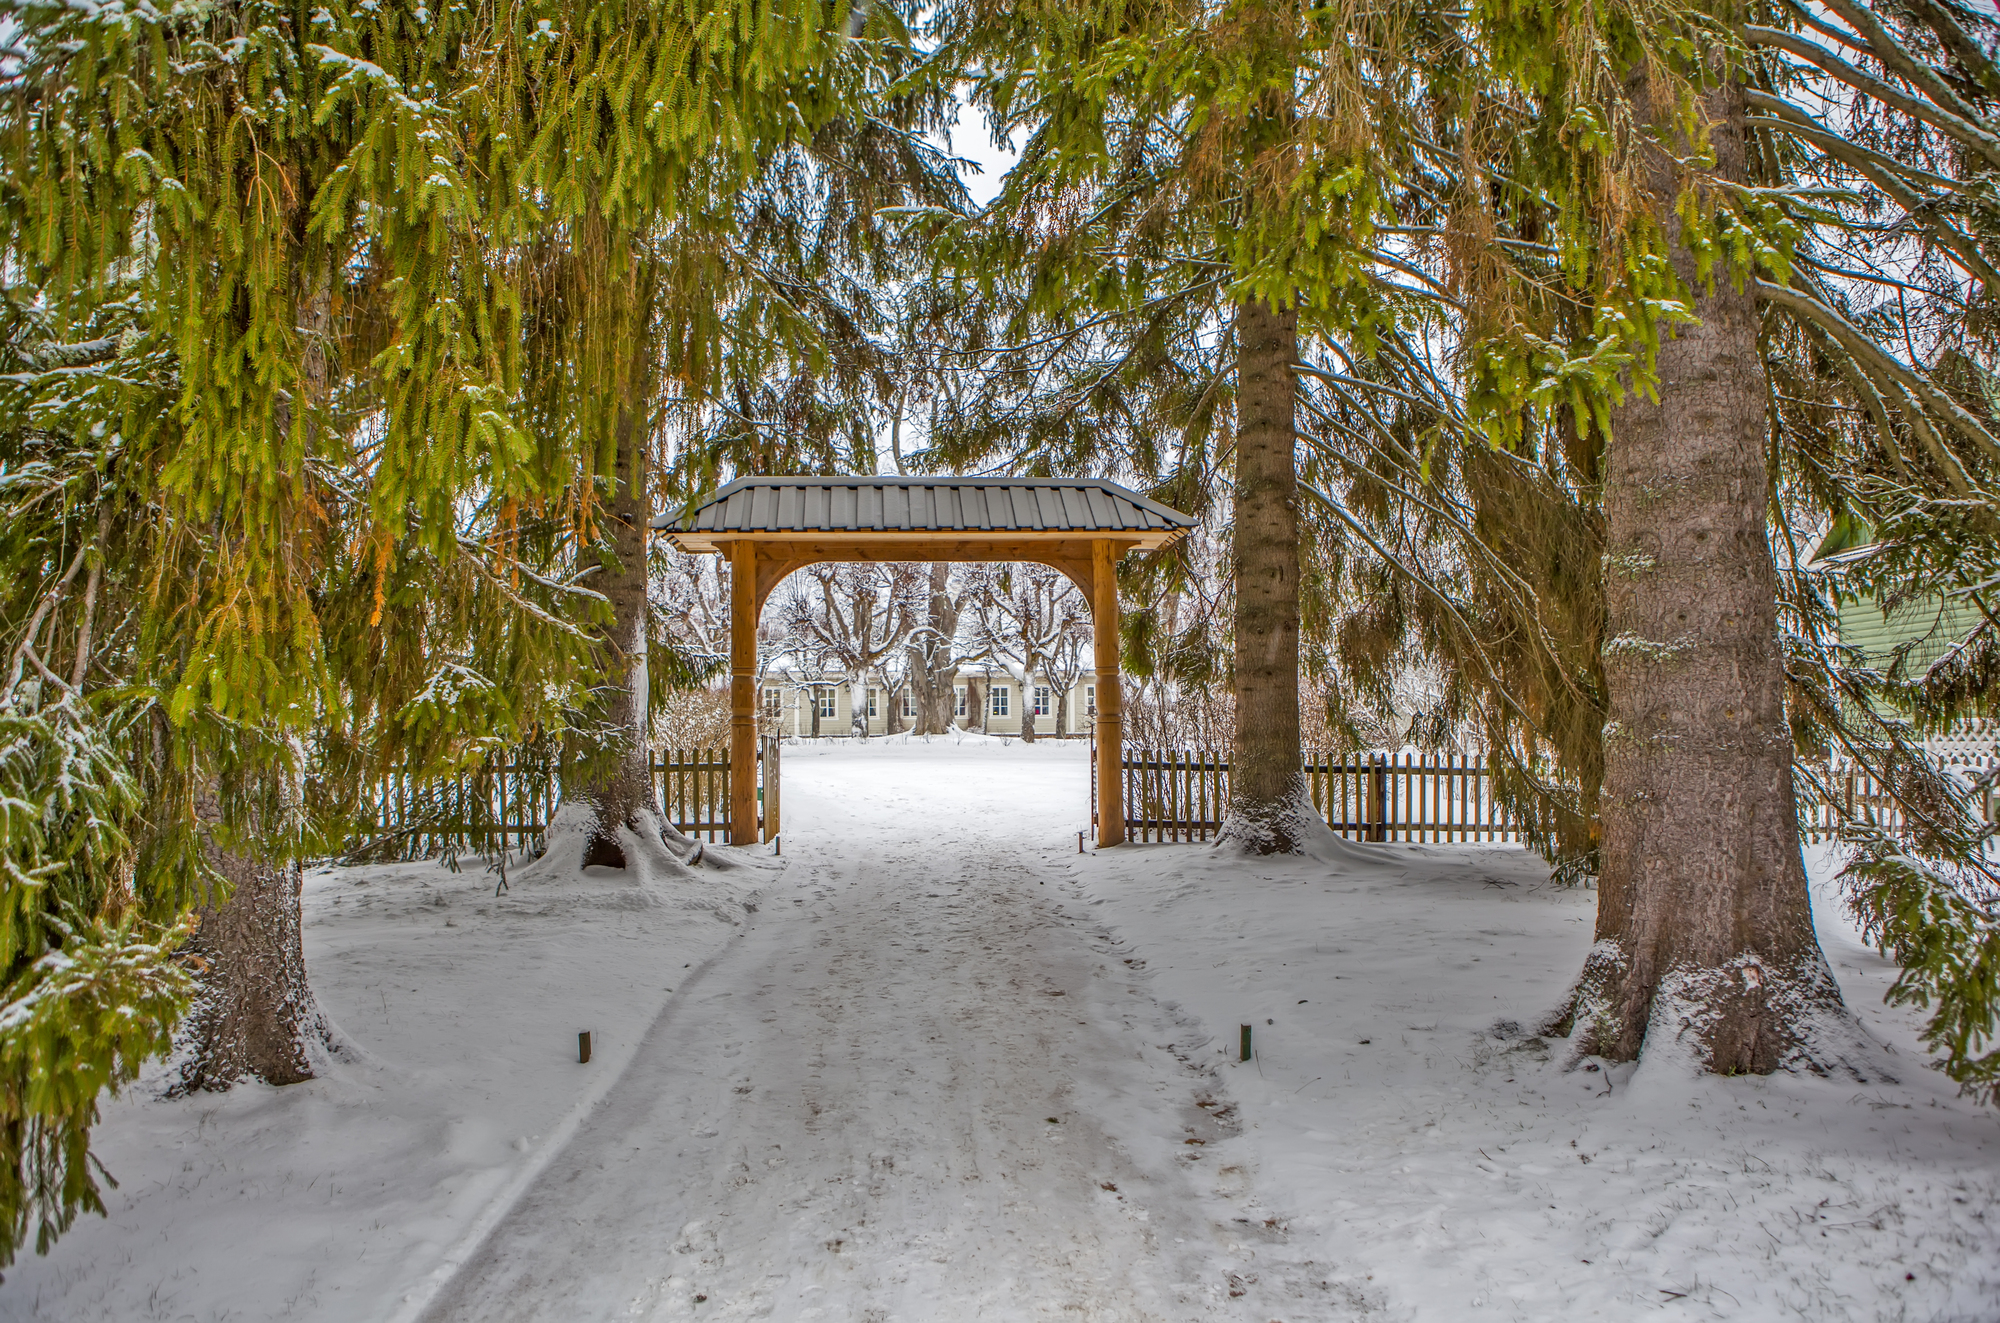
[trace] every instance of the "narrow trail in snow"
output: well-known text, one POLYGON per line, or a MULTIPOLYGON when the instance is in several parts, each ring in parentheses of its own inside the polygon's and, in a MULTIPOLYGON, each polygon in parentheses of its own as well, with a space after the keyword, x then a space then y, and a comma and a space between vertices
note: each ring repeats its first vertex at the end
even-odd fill
MULTIPOLYGON (((1124 1321, 1235 1318, 1230 1248, 1242 1231, 1210 1225, 1196 1181, 1212 1179, 1188 1138, 1221 1137, 1202 1075, 1144 1042, 1160 1013, 1131 975, 1058 908, 1056 860, 1009 837, 1038 807, 982 802, 979 785, 955 785, 935 762, 895 759, 890 749, 866 776, 815 779, 810 758, 787 759, 788 867, 740 939, 676 994, 618 1083, 425 1314, 434 1323, 544 1319, 1006 1320, 1062 1317, 1124 1321)), ((1083 793, 1081 768, 1050 759, 1052 804, 1083 793)))

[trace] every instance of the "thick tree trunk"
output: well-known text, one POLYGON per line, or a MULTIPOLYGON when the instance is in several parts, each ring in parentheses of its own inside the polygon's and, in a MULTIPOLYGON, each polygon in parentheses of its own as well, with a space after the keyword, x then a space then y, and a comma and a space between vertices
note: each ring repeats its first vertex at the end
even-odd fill
POLYGON ((202 847, 206 863, 230 884, 229 896, 200 906, 198 930, 182 955, 197 972, 198 996, 178 1035, 182 1062, 173 1092, 222 1091, 246 1078, 281 1086, 314 1077, 308 1043, 316 1036, 324 1042, 326 1031, 309 988, 302 948, 301 873, 298 862, 268 863, 224 850, 214 841, 221 808, 213 790, 198 796, 196 810, 204 835, 202 847))
POLYGON ((1228 810, 1219 838, 1258 855, 1300 851, 1307 825, 1299 814, 1306 792, 1301 768, 1298 691, 1299 559, 1294 430, 1295 385, 1290 368, 1297 355, 1297 312, 1254 301, 1237 308, 1238 385, 1232 566, 1235 579, 1234 656, 1235 725, 1228 810))
POLYGON ((1017 681, 1019 692, 1020 732, 1023 743, 1033 743, 1036 738, 1035 714, 1033 697, 1032 670, 1024 667, 1022 678, 1017 681))
MULTIPOLYGON (((1772 554, 1767 541, 1766 384, 1754 299, 1719 272, 1714 292, 1694 297, 1698 322, 1659 348, 1657 404, 1638 397, 1615 414, 1606 467, 1607 722, 1602 803, 1603 849, 1596 937, 1567 1017, 1579 1051, 1622 1061, 1671 1040, 1708 1071, 1763 1073, 1813 1059, 1812 1022, 1839 1007, 1839 994, 1815 939, 1800 849, 1772 554)), ((1744 179, 1743 92, 1731 81, 1705 97, 1720 175, 1744 179)), ((1697 290, 1693 257, 1680 242, 1671 164, 1657 158, 1649 181, 1656 209, 1667 221, 1680 279, 1697 290)))
POLYGON ((950 563, 936 562, 930 566, 930 586, 926 628, 932 640, 923 662, 927 678, 929 697, 926 733, 944 733, 950 730, 954 719, 956 659, 952 642, 958 634, 959 610, 950 593, 950 563))
MULTIPOLYGON (((224 1091, 246 1077, 275 1086, 313 1078, 308 1045, 314 1038, 326 1043, 328 1031, 311 994, 302 949, 301 870, 297 860, 270 862, 225 850, 216 839, 222 816, 220 794, 212 783, 197 791, 194 807, 205 862, 231 886, 227 898, 207 897, 198 912, 200 926, 183 953, 196 972, 198 993, 177 1035, 181 1066, 173 1092, 224 1091)), ((328 348, 333 308, 330 275, 318 272, 299 297, 300 362, 299 397, 311 407, 325 400, 332 371, 328 348)), ((273 428, 280 437, 290 434, 296 418, 289 398, 276 411, 273 428)), ((294 806, 299 789, 292 768, 265 768, 262 773, 287 778, 280 788, 294 806)), ((86 670, 89 626, 85 628, 76 670, 80 682, 86 670)), ((96 591, 97 567, 94 563, 88 593, 96 591)), ((317 414, 307 413, 307 426, 318 426, 317 414)), ((108 529, 100 523, 100 545, 108 529)))
POLYGON ((868 681, 866 671, 848 672, 846 680, 850 701, 850 735, 859 742, 865 742, 869 736, 869 720, 867 712, 868 681))
POLYGON ((627 861, 615 834, 617 828, 631 825, 642 810, 658 810, 645 736, 648 725, 648 587, 647 542, 651 513, 642 404, 636 399, 621 411, 616 422, 617 466, 615 491, 601 514, 610 544, 612 563, 594 585, 609 600, 613 619, 600 631, 608 666, 599 688, 599 717, 616 735, 610 748, 592 762, 571 797, 593 804, 597 820, 583 863, 623 868, 627 861))

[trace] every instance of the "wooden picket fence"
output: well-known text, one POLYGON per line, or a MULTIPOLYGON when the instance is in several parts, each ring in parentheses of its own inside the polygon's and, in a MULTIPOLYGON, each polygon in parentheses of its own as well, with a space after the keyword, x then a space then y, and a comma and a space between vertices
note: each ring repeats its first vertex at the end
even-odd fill
POLYGON ((728 750, 664 750, 653 760, 653 773, 664 817, 679 831, 711 841, 727 841, 730 824, 730 771, 728 750))
MULTIPOLYGON (((555 760, 515 755, 503 756, 453 778, 421 780, 401 772, 388 772, 369 787, 363 802, 364 827, 345 856, 352 859, 418 859, 441 855, 541 850, 548 825, 562 803, 562 768, 555 760)), ((729 840, 731 774, 727 750, 661 749, 649 760, 663 815, 679 831, 714 843, 729 840)), ((769 737, 759 740, 759 793, 762 836, 767 840, 778 833, 779 741, 769 737)))
MULTIPOLYGON (((1903 830, 1907 824, 1901 806, 1882 782, 1865 771, 1851 765, 1832 768, 1820 778, 1830 795, 1802 794, 1799 808, 1801 832, 1810 842, 1835 839, 1846 822, 1860 822, 1894 832, 1903 830)), ((1957 774, 1971 794, 1973 809, 1989 824, 2000 820, 2000 780, 1990 775, 2000 764, 2000 757, 1990 747, 1957 753, 1932 749, 1949 772, 1957 774)))
MULTIPOLYGON (((1484 755, 1375 754, 1338 758, 1308 750, 1301 760, 1314 806, 1337 833, 1363 840, 1435 842, 1521 841, 1532 824, 1496 798, 1484 755)), ((1218 832, 1228 799, 1229 759, 1221 750, 1127 748, 1122 763, 1127 840, 1138 842, 1206 841, 1218 832)), ((1850 819, 1897 831, 1905 825, 1900 807, 1879 781, 1855 767, 1837 767, 1822 777, 1830 795, 1801 794, 1800 829, 1808 840, 1831 840, 1850 819)), ((1987 778, 1974 804, 1988 822, 2000 821, 2000 782, 1989 775, 2000 762, 1992 744, 1997 729, 1991 723, 1965 723, 1966 731, 1932 743, 1932 754, 1969 783, 1987 778)), ((1091 822, 1096 823, 1095 746, 1093 750, 1091 822)))
MULTIPOLYGON (((1483 755, 1372 754, 1342 759, 1321 751, 1306 751, 1301 763, 1314 806, 1337 833, 1369 841, 1519 841, 1526 827, 1495 795, 1483 755)), ((1127 748, 1121 763, 1127 839, 1136 842, 1206 841, 1218 831, 1228 799, 1229 759, 1224 750, 1127 748)), ((1094 747, 1092 753, 1092 821, 1096 820, 1094 747)))

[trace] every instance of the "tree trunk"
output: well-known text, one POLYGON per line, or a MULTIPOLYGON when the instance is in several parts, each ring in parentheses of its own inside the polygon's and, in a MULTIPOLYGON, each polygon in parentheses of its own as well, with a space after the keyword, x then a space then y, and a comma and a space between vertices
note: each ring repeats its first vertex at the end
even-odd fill
MULTIPOLYGON (((301 869, 297 860, 269 862, 223 849, 216 838, 222 815, 219 790, 212 783, 196 791, 194 809, 204 860, 231 888, 225 899, 207 896, 198 913, 200 927, 183 952, 197 972, 197 997, 177 1036, 182 1061, 173 1092, 225 1091, 246 1076, 270 1085, 285 1085, 314 1077, 307 1043, 329 1037, 310 990, 302 949, 301 869)), ((311 410, 326 398, 332 373, 328 347, 333 310, 330 274, 318 273, 300 295, 297 314, 301 336, 298 396, 311 410)), ((294 767, 264 767, 262 773, 286 778, 279 790, 294 806, 299 790, 294 767)), ((287 398, 274 412, 274 432, 287 437, 294 423, 293 403, 287 398)), ((88 628, 79 646, 79 677, 86 671, 88 628)), ((308 411, 307 426, 318 426, 318 415, 308 411)))
POLYGON ((643 402, 634 397, 620 411, 616 420, 617 466, 613 496, 601 512, 613 562, 594 584, 609 600, 613 619, 600 632, 608 669, 599 688, 601 721, 616 734, 610 747, 590 763, 573 797, 594 805, 597 820, 583 863, 623 868, 627 860, 614 832, 620 827, 631 825, 639 812, 658 808, 645 739, 648 725, 648 586, 647 541, 651 515, 643 402))
POLYGON ((1256 854, 1294 853, 1302 849, 1304 825, 1299 815, 1306 791, 1301 767, 1298 690, 1299 560, 1294 430, 1295 386, 1290 367, 1297 355, 1297 311, 1252 301, 1237 308, 1238 385, 1232 566, 1235 579, 1234 654, 1235 725, 1228 811, 1219 838, 1256 854))
MULTIPOLYGON (((1648 173, 1654 207, 1666 220, 1676 270, 1691 289, 1699 322, 1660 346, 1657 404, 1638 396, 1616 413, 1606 461, 1606 679, 1608 695, 1597 938, 1560 1029, 1573 1029, 1578 1052, 1631 1061, 1654 1039, 1673 1041, 1711 1072, 1767 1072, 1811 1058, 1811 1022, 1840 1007, 1839 994, 1815 939, 1801 854, 1792 776, 1793 747, 1784 707, 1784 664, 1776 619, 1776 574, 1765 528, 1772 486, 1766 459, 1766 384, 1755 301, 1719 271, 1713 293, 1698 292, 1693 255, 1681 244, 1672 164, 1657 155, 1648 173)), ((1733 80, 1704 97, 1721 178, 1744 179, 1744 100, 1733 80)), ((1644 108, 1647 88, 1640 81, 1633 100, 1644 108)))
POLYGON ((1026 678, 1018 681, 1020 708, 1020 732, 1023 743, 1033 743, 1036 738, 1035 716, 1032 679, 1033 672, 1024 668, 1023 674, 1026 678))
POLYGON ((866 742, 869 736, 869 718, 867 712, 867 702, 868 684, 866 671, 848 673, 846 680, 850 698, 850 734, 859 742, 866 742))
POLYGON ((957 635, 959 611, 950 594, 950 563, 934 562, 930 567, 930 589, 926 627, 932 639, 923 661, 927 677, 930 705, 927 715, 928 727, 926 733, 943 733, 949 731, 955 718, 955 684, 956 659, 953 643, 957 635))
POLYGON ((313 1078, 308 1039, 327 1035, 309 987, 302 948, 301 871, 298 862, 268 863, 222 849, 214 838, 221 816, 218 795, 211 789, 197 796, 196 813, 203 835, 204 861, 230 884, 230 894, 218 903, 212 897, 198 909, 200 926, 182 953, 198 974, 198 994, 178 1036, 183 1059, 174 1093, 226 1090, 246 1077, 271 1085, 285 1085, 313 1078))

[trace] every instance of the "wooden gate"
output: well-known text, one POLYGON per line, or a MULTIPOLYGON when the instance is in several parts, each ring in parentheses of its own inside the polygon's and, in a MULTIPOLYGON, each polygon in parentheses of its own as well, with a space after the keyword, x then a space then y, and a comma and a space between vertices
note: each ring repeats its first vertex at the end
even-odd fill
MULTIPOLYGON (((653 764, 664 817, 679 831, 712 842, 729 842, 732 828, 731 762, 727 749, 663 750, 653 764)), ((780 740, 775 736, 763 736, 758 739, 756 755, 759 840, 770 843, 780 831, 780 740)))

